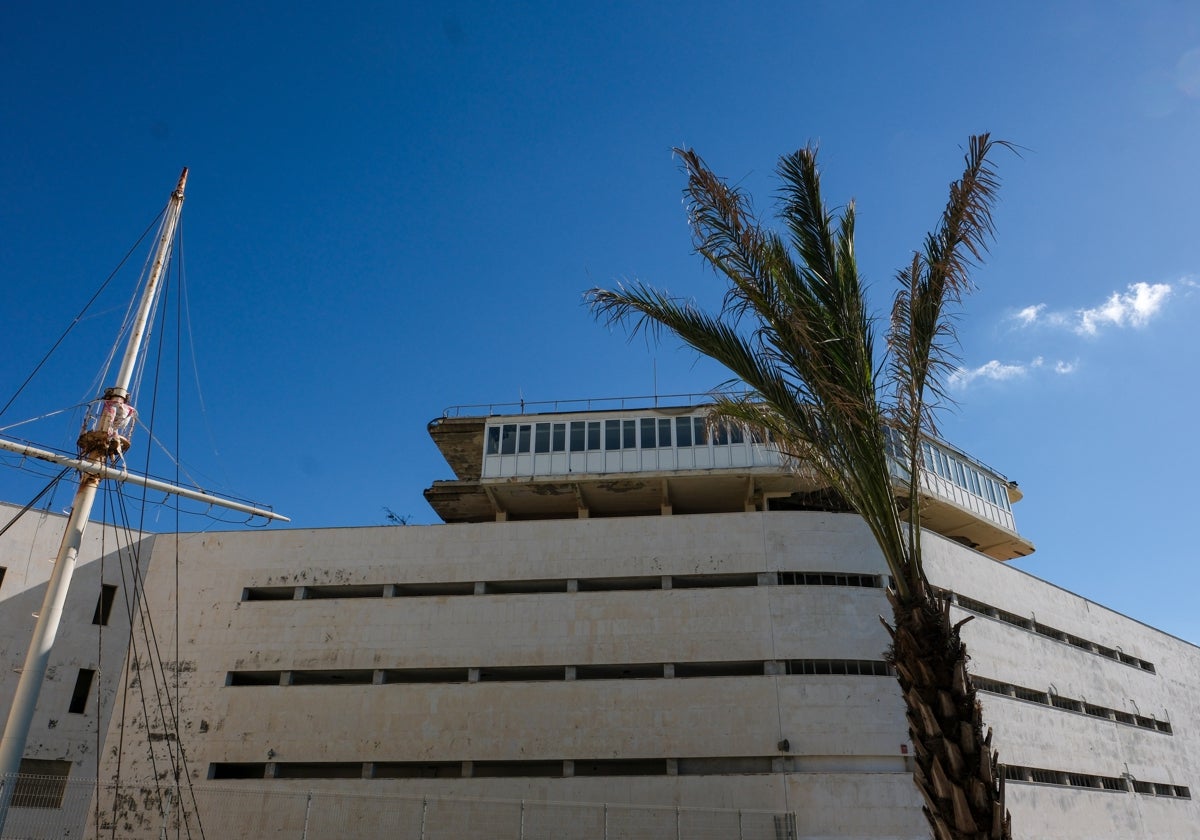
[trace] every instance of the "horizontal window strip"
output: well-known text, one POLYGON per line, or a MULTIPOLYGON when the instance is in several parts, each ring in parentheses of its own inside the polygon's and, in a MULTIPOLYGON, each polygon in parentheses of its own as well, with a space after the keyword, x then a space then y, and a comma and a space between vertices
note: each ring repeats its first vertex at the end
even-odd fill
POLYGON ((639 663, 439 668, 342 669, 242 670, 228 672, 225 685, 229 687, 294 686, 327 686, 496 682, 543 682, 648 679, 778 676, 783 675, 822 676, 890 676, 895 673, 886 662, 879 660, 795 659, 791 660, 752 660, 668 663, 639 663))
POLYGON ((674 775, 689 776, 741 774, 767 774, 788 771, 789 759, 776 756, 726 757, 541 759, 516 760, 380 762, 294 762, 252 763, 222 762, 209 764, 209 778, 216 780, 261 779, 422 779, 445 778, 561 778, 573 777, 660 776, 674 775))
POLYGON ((344 584, 244 587, 241 598, 242 602, 379 598, 431 597, 621 591, 673 589, 748 588, 764 585, 799 586, 833 586, 867 588, 883 588, 888 580, 884 576, 859 572, 784 571, 765 573, 754 572, 701 574, 668 576, 654 575, 621 577, 542 579, 374 584, 344 584))
POLYGON ((1005 779, 1010 782, 1022 782, 1127 793, 1132 792, 1145 795, 1183 799, 1191 799, 1189 787, 1165 783, 1159 783, 1139 781, 1127 776, 1102 776, 1059 770, 1012 765, 1004 765, 1005 779))
POLYGON ((1048 691, 1011 684, 981 676, 971 675, 971 681, 977 690, 1049 706, 1063 710, 1108 720, 1125 725, 1132 726, 1167 734, 1173 734, 1173 728, 1169 722, 1105 707, 1066 697, 1048 691))
POLYGON ((1151 673, 1157 673, 1153 663, 1041 623, 1003 610, 973 598, 941 589, 939 593, 951 597, 952 602, 964 610, 1001 621, 1058 641, 1063 642, 1087 652, 1151 673))

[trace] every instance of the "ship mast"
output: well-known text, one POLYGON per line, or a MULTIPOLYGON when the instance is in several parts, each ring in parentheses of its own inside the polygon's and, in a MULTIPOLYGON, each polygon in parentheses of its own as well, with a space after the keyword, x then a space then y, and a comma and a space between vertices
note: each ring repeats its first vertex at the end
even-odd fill
MULTIPOLYGON (((73 465, 80 472, 79 484, 44 597, 0 745, 0 831, 3 830, 32 721, 85 530, 100 483, 106 477, 133 478, 114 466, 130 446, 129 437, 136 413, 130 401, 130 388, 163 274, 168 263, 183 201, 188 171, 185 167, 171 196, 157 236, 157 247, 116 378, 90 412, 77 442, 78 458, 74 459, 0 440, 0 448, 21 451, 40 459, 73 465)), ((270 518, 285 519, 279 515, 154 481, 163 489, 270 518)), ((139 478, 134 483, 149 484, 150 479, 139 478)))

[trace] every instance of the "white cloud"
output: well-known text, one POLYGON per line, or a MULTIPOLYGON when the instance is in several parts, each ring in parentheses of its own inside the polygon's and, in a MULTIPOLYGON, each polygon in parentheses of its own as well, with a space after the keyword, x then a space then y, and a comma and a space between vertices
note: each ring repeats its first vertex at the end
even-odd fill
POLYGON ((1161 310, 1172 290, 1169 284, 1149 284, 1140 282, 1129 285, 1127 293, 1114 293, 1102 306, 1078 311, 1079 321, 1074 330, 1081 334, 1094 335, 1101 326, 1111 325, 1119 327, 1127 325, 1135 327, 1144 326, 1152 316, 1161 310))
POLYGON ((1014 319, 1020 322, 1022 326, 1028 326, 1034 323, 1046 306, 1045 304, 1037 304, 1026 307, 1014 314, 1014 319))
POLYGON ((996 360, 992 360, 980 366, 972 369, 960 368, 951 373, 948 380, 950 385, 956 387, 965 387, 978 378, 997 381, 1004 381, 1024 376, 1027 371, 1027 366, 1022 364, 1006 364, 996 360))
MULTIPOLYGON (((1009 381, 1025 377, 1029 372, 1047 366, 1044 357, 1039 356, 1026 363, 1005 363, 998 360, 993 360, 974 368, 958 368, 948 376, 948 386, 960 389, 968 387, 975 380, 985 380, 999 382, 1009 381)), ((1077 367, 1077 363, 1058 360, 1053 365, 1053 371, 1057 374, 1071 374, 1077 367)))
MULTIPOLYGON (((1041 303, 1027 306, 1009 316, 1020 327, 1028 327, 1039 324, 1068 328, 1078 334, 1092 336, 1097 334, 1103 327, 1141 327, 1162 310, 1173 291, 1172 285, 1164 283, 1153 284, 1139 282, 1128 285, 1126 292, 1114 292, 1108 299, 1098 306, 1070 311, 1047 311, 1046 304, 1041 303)), ((1199 285, 1190 277, 1183 277, 1177 282, 1180 287, 1195 288, 1199 285)))

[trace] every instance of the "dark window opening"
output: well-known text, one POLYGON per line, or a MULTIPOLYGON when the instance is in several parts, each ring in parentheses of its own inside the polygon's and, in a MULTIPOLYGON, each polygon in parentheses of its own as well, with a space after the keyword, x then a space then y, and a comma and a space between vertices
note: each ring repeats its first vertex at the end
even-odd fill
POLYGON ((475 587, 474 582, 442 582, 397 584, 394 588, 394 594, 399 597, 465 596, 474 594, 475 587))
POLYGON ((500 778, 509 777, 532 777, 557 778, 563 775, 563 761, 537 760, 526 760, 524 761, 474 761, 472 767, 472 776, 500 778))
POLYGON ((280 683, 281 671, 275 670, 265 670, 261 671, 232 671, 227 674, 226 685, 231 687, 252 686, 278 686, 280 683))
POLYGON ((362 778, 362 763, 334 762, 326 762, 304 763, 281 763, 276 766, 275 777, 283 779, 357 779, 362 778))
POLYGON ((373 779, 458 778, 462 777, 462 766, 460 762, 379 762, 374 765, 373 779))
POLYGON ((468 681, 469 675, 468 668, 429 668, 425 669, 409 668, 407 669, 391 669, 383 671, 383 682, 387 684, 449 683, 464 683, 468 681))
POLYGON ((740 587, 753 587, 758 585, 758 577, 756 573, 729 573, 725 574, 672 576, 672 587, 676 589, 740 587))
POLYGON ((764 666, 762 661, 729 661, 725 662, 703 662, 675 663, 674 672, 676 678, 724 677, 739 676, 760 676, 764 674, 764 666))
POLYGON ((664 673, 663 664, 651 663, 635 663, 633 664, 596 664, 576 666, 575 676, 577 680, 610 679, 645 679, 662 678, 664 673))
POLYGON ((578 580, 578 592, 616 591, 653 590, 662 588, 662 576, 637 576, 631 577, 596 578, 578 580))
POLYGON ((115 585, 106 584, 102 584, 101 593, 99 594, 92 622, 95 625, 108 626, 117 588, 115 585))
POLYGON ((561 666, 497 666, 499 667, 481 668, 479 672, 479 678, 480 682, 491 681, 560 681, 565 680, 565 668, 561 666))
POLYGON ((228 763, 211 763, 209 770, 209 778, 214 780, 231 779, 261 779, 265 777, 266 771, 265 763, 228 763))
POLYGON ((556 580, 527 580, 489 581, 485 583, 485 594, 521 594, 567 592, 567 582, 564 578, 556 580))
POLYGON ((373 670, 360 670, 299 670, 291 672, 291 684, 296 686, 305 685, 372 685, 374 674, 373 670))
POLYGON ((287 586, 276 586, 274 587, 248 587, 243 590, 242 601, 275 601, 294 600, 295 587, 287 586))
POLYGON ((667 775, 667 763, 665 759, 605 759, 601 760, 574 760, 574 772, 576 776, 624 776, 667 775))
POLYGON ((369 584, 357 585, 352 584, 348 585, 334 585, 310 586, 305 588, 305 598, 313 600, 322 599, 349 598, 379 598, 383 597, 384 586, 379 584, 369 584))
POLYGON ((76 714, 83 714, 86 706, 95 674, 95 670, 81 668, 78 673, 68 712, 76 714))

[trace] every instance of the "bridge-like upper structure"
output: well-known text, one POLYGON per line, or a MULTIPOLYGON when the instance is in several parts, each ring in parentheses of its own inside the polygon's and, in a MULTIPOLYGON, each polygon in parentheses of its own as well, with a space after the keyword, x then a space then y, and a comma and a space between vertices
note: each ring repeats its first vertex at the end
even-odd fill
MULTIPOLYGON (((434 483, 424 495, 444 522, 460 522, 768 510, 837 509, 839 503, 815 472, 787 462, 775 447, 739 426, 712 422, 699 396, 679 396, 452 408, 429 424, 429 432, 458 478, 434 483)), ((1017 533, 1011 505, 1022 497, 1015 484, 996 471, 944 442, 926 439, 921 446, 924 526, 1003 561, 1030 554, 1034 546, 1017 533)), ((892 462, 898 493, 906 491, 906 471, 900 458, 892 462)))

